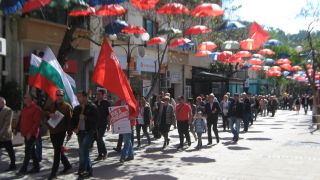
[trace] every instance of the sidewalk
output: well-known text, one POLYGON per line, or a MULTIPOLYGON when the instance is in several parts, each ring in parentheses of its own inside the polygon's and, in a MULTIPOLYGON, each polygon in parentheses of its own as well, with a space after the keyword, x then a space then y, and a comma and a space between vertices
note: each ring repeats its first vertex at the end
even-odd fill
MULTIPOLYGON (((233 136, 230 132, 223 132, 221 126, 219 129, 220 143, 215 145, 215 139, 213 139, 214 144, 210 146, 206 146, 207 142, 207 134, 204 135, 203 140, 204 148, 199 151, 195 149, 196 143, 193 142, 190 147, 186 146, 181 150, 176 149, 179 143, 177 130, 170 131, 169 135, 171 140, 169 146, 164 150, 162 150, 163 138, 159 140, 153 140, 151 145, 147 146, 146 138, 142 140, 142 148, 135 148, 135 160, 126 163, 122 166, 118 165, 120 154, 111 149, 116 146, 117 136, 107 132, 105 137, 107 148, 109 152, 109 156, 105 161, 94 162, 93 179, 120 179, 147 180, 204 179, 246 179, 251 180, 299 179, 303 180, 312 179, 319 179, 320 165, 319 167, 320 159, 319 153, 320 147, 320 132, 316 131, 311 134, 309 127, 311 124, 311 110, 307 116, 301 109, 299 116, 292 111, 284 110, 278 110, 275 117, 258 117, 247 133, 240 133, 240 139, 236 145, 231 141, 233 136)), ((53 158, 53 151, 49 138, 43 141, 43 159, 41 163, 42 168, 40 173, 26 176, 24 179, 45 179, 50 175, 53 158)), ((78 169, 78 146, 75 135, 66 147, 70 150, 66 153, 74 167, 67 175, 58 175, 58 178, 67 180, 78 178, 75 174, 78 169)), ((3 171, 8 167, 9 158, 4 149, 0 149, 0 171, 3 171)), ((24 146, 15 147, 18 170, 22 165, 24 150, 24 146)), ((0 179, 15 179, 15 172, 1 172, 0 179)), ((90 154, 92 160, 97 157, 96 143, 90 154)), ((223 123, 219 119, 219 126, 223 123)), ((192 141, 195 140, 190 133, 192 141)), ((64 167, 61 163, 60 170, 64 167)), ((32 164, 28 166, 31 168, 32 164)))

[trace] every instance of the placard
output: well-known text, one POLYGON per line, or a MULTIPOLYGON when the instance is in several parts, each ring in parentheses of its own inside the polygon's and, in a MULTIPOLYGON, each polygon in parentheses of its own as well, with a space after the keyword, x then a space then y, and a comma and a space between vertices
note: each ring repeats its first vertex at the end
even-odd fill
POLYGON ((55 112, 56 118, 55 119, 51 118, 47 121, 49 125, 53 128, 55 128, 59 123, 64 116, 62 113, 57 110, 55 112))
POLYGON ((120 134, 131 133, 131 127, 129 117, 129 113, 128 106, 126 105, 124 106, 117 106, 109 107, 110 116, 110 120, 111 128, 113 134, 120 134))

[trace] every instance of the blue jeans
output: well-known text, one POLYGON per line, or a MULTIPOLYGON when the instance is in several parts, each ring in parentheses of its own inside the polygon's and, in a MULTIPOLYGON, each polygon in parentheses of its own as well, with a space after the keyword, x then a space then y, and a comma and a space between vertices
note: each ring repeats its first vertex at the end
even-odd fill
POLYGON ((243 118, 244 127, 244 131, 248 131, 249 119, 249 117, 250 113, 244 113, 243 118))
POLYGON ((239 121, 238 118, 234 116, 231 116, 229 122, 229 124, 231 131, 235 138, 239 138, 240 123, 240 119, 239 121), (234 129, 234 124, 236 124, 236 126, 234 129))
POLYGON ((79 157, 80 161, 79 166, 79 172, 83 172, 86 171, 91 172, 92 170, 92 165, 89 154, 89 150, 94 138, 94 132, 79 132, 78 135, 78 140, 80 152, 79 153, 79 157))
POLYGON ((134 152, 131 140, 132 132, 133 132, 133 128, 131 125, 131 133, 121 134, 123 135, 124 145, 124 146, 121 152, 121 157, 122 159, 126 159, 127 155, 128 157, 132 157, 134 156, 134 152))

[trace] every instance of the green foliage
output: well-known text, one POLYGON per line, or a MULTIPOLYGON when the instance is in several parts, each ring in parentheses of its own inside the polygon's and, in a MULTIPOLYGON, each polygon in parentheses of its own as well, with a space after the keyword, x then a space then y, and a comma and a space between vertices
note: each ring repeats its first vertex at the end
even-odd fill
POLYGON ((0 91, 0 96, 1 96, 6 99, 6 105, 9 107, 13 110, 20 110, 22 105, 22 98, 23 94, 22 90, 21 90, 19 85, 16 80, 10 80, 12 81, 7 81, 3 86, 0 91))

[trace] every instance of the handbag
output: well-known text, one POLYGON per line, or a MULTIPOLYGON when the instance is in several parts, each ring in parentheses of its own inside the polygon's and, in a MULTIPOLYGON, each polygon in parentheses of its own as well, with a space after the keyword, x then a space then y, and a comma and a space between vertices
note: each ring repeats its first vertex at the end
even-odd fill
POLYGON ((160 139, 161 138, 161 134, 159 125, 155 125, 152 131, 152 135, 153 134, 155 139, 160 139))

